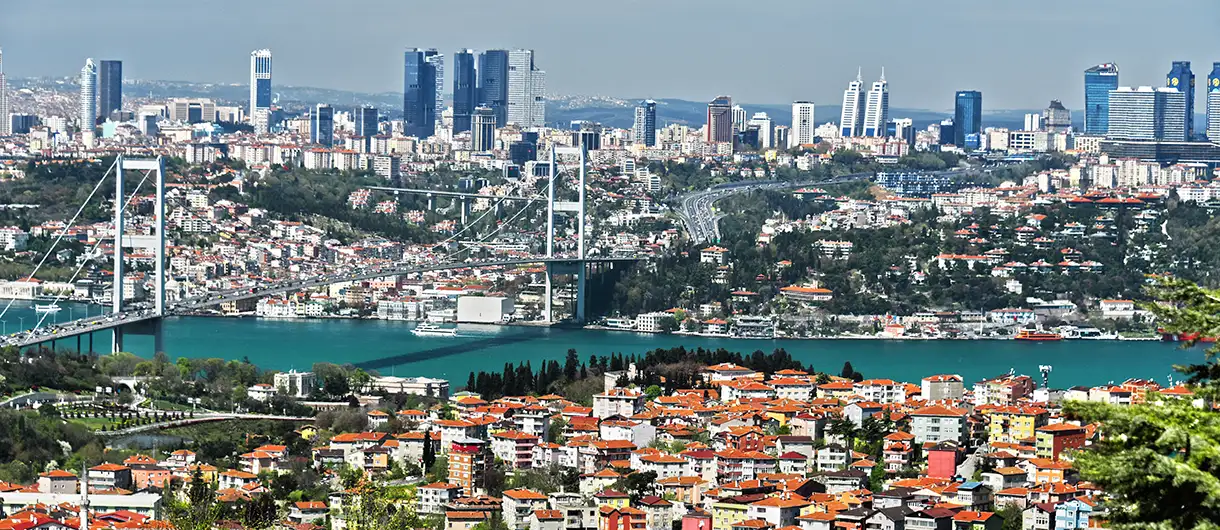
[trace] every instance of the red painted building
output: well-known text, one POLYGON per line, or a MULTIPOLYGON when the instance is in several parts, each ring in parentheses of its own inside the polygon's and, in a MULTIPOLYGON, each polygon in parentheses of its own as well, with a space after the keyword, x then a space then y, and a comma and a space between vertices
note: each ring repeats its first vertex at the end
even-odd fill
POLYGON ((927 450, 928 465, 927 474, 928 477, 951 479, 957 474, 956 468, 961 459, 961 452, 959 448, 953 444, 941 443, 927 450))

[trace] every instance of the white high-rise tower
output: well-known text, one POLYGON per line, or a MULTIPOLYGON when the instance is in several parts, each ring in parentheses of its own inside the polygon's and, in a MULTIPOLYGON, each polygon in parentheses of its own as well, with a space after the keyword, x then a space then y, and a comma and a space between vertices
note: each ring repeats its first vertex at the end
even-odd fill
POLYGON ((444 55, 433 49, 429 49, 425 51, 425 62, 433 66, 435 73, 435 91, 434 118, 436 130, 441 130, 442 116, 445 110, 444 97, 444 84, 445 76, 444 55))
POLYGON ((850 83, 844 94, 840 124, 840 132, 842 137, 853 137, 861 135, 863 127, 864 109, 862 72, 858 71, 857 79, 850 83))
POLYGON ((507 122, 515 123, 524 128, 542 127, 545 123, 545 99, 546 73, 536 68, 534 62, 534 52, 530 50, 513 50, 508 53, 508 95, 507 122))
POLYGON ((807 101, 797 101, 792 104, 792 124, 788 139, 789 147, 813 144, 815 136, 815 103, 807 101))
POLYGON ((872 84, 867 96, 867 103, 864 117, 863 130, 863 136, 872 137, 884 137, 886 133, 886 127, 889 117, 888 87, 883 68, 880 79, 872 84))
POLYGON ((251 53, 250 62, 250 122, 254 129, 256 134, 266 134, 269 130, 272 95, 271 89, 272 77, 272 52, 267 49, 260 49, 251 53))
POLYGON ((85 136, 86 143, 91 142, 95 129, 97 113, 97 68, 93 58, 88 58, 80 73, 79 116, 79 128, 85 136))
POLYGON ((0 49, 0 136, 11 135, 11 120, 9 116, 10 111, 8 105, 6 81, 3 68, 3 53, 0 49))

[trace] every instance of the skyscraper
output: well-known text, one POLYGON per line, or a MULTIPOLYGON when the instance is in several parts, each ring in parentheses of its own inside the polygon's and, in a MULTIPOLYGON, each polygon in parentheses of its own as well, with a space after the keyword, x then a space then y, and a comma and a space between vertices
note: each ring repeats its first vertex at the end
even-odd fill
POLYGON ((855 81, 851 82, 844 94, 840 124, 840 134, 844 137, 852 137, 861 135, 863 127, 864 109, 862 87, 862 74, 859 70, 855 81))
POLYGON ((256 134, 266 134, 269 130, 272 99, 272 55, 270 50, 266 49, 252 51, 250 59, 250 105, 249 118, 256 134))
POLYGON ((6 81, 3 68, 3 53, 0 49, 0 136, 4 136, 12 134, 11 126, 10 111, 8 103, 6 81))
POLYGON ((97 69, 93 58, 88 58, 80 73, 79 115, 79 124, 81 131, 89 134, 93 133, 96 125, 97 111, 96 95, 97 85, 97 69))
POLYGON ((807 101, 797 101, 792 104, 792 124, 789 133, 787 147, 796 147, 802 145, 809 145, 814 143, 816 123, 815 125, 815 103, 807 101))
POLYGON ((113 112, 121 110, 122 106, 122 62, 117 60, 102 60, 99 64, 99 108, 100 116, 104 119, 108 119, 113 112))
POLYGON ((648 147, 654 147, 656 144, 656 101, 652 100, 644 100, 635 108, 635 117, 633 127, 633 141, 637 144, 641 144, 648 147))
POLYGON ((471 132, 472 132, 471 150, 478 152, 491 151, 494 147, 494 138, 496 127, 496 117, 493 109, 481 106, 474 109, 471 132))
POLYGON ((453 133, 459 133, 471 130, 471 117, 474 109, 478 103, 477 83, 474 50, 465 49, 457 51, 454 55, 453 102, 453 133))
POLYGON ((733 127, 735 131, 745 131, 747 114, 744 108, 739 105, 734 105, 732 108, 732 117, 733 127))
POLYGON ((509 70, 508 51, 504 50, 487 50, 479 56, 478 72, 477 105, 492 108, 496 116, 496 124, 503 124, 507 122, 508 95, 508 74, 509 70))
POLYGON ((1152 140, 1183 141, 1187 139, 1185 114, 1187 106, 1185 93, 1172 87, 1156 88, 1146 86, 1137 88, 1120 87, 1110 93, 1110 106, 1108 138, 1127 140, 1152 140))
POLYGON ((1052 100, 1047 108, 1043 111, 1043 126, 1048 133, 1056 133, 1069 132, 1071 129, 1071 114, 1070 110, 1065 108, 1059 100, 1052 100))
POLYGON ((327 104, 317 104, 311 114, 310 142, 328 147, 333 145, 334 141, 334 121, 333 108, 327 104))
POLYGON ((432 66, 435 84, 434 91, 434 111, 433 115, 438 124, 445 109, 443 93, 444 89, 444 55, 439 53, 435 48, 430 48, 424 51, 425 61, 432 66))
POLYGON ((1119 71, 1117 65, 1110 63, 1105 63, 1090 68, 1085 71, 1085 103, 1084 132, 1088 135, 1106 135, 1109 127, 1109 97, 1110 91, 1117 89, 1119 81, 1119 71))
POLYGON ((978 91, 957 91, 955 98, 954 127, 954 145, 961 147, 966 147, 966 135, 978 135, 982 129, 981 121, 982 111, 982 94, 978 91))
POLYGON ((863 123, 863 136, 872 137, 884 137, 886 133, 886 125, 889 120, 889 99, 888 88, 883 69, 879 80, 873 83, 867 95, 867 101, 863 123))
POLYGON ((1184 126, 1188 140, 1193 133, 1194 117, 1195 76, 1191 70, 1191 63, 1187 61, 1174 61, 1171 70, 1167 75, 1166 86, 1180 91, 1184 93, 1186 108, 1186 113, 1184 126))
POLYGON ((366 106, 359 109, 355 112, 355 124, 356 134, 363 138, 363 147, 366 152, 371 150, 373 137, 377 136, 379 132, 378 126, 379 113, 377 108, 366 106))
POLYGON ((412 50, 407 50, 404 54, 404 135, 424 139, 434 136, 435 131, 435 86, 436 73, 433 65, 427 61, 425 50, 417 48, 412 50))
MULTIPOLYGON (((1215 62, 1208 78, 1206 92, 1207 96, 1206 105, 1206 132, 1207 138, 1213 142, 1220 142, 1220 62, 1215 62)), ((0 73, 0 87, 3 87, 2 73, 0 73)), ((4 115, 0 112, 0 116, 4 115)))
POLYGON ((762 149, 768 149, 773 147, 773 123, 769 116, 764 112, 756 112, 747 123, 747 129, 758 128, 758 135, 759 147, 762 149))
POLYGON ((524 128, 542 127, 545 123, 545 72, 536 68, 533 50, 518 49, 508 52, 507 123, 515 123, 524 128))
POLYGON ((706 142, 714 143, 732 142, 734 133, 732 118, 732 101, 730 96, 720 96, 709 102, 707 111, 706 142))

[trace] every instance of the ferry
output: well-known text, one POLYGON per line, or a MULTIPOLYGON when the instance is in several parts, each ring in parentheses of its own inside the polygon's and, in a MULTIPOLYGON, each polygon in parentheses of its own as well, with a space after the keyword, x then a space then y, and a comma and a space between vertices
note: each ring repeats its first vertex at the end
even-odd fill
POLYGON ((425 322, 420 324, 411 331, 414 335, 421 336, 448 337, 452 337, 456 336, 457 330, 454 328, 444 328, 432 322, 425 322))
POLYGON ((39 313, 56 313, 62 310, 62 308, 54 304, 39 304, 35 306, 35 311, 39 313))
POLYGON ((1029 329, 1021 329, 1014 338, 1015 340, 1036 341, 1058 341, 1063 339, 1063 336, 1057 333, 1048 332, 1029 329))

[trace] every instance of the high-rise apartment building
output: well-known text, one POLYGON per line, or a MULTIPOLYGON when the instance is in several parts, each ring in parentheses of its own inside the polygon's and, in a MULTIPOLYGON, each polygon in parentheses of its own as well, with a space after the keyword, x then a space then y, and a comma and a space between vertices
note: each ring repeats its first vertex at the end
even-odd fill
POLYGON ((88 58, 81 70, 79 82, 80 88, 78 106, 79 111, 78 118, 81 131, 89 134, 93 133, 96 125, 97 113, 97 68, 93 58, 88 58))
POLYGON ((955 96, 955 109, 953 122, 954 144, 959 147, 966 147, 966 137, 970 135, 978 135, 982 129, 982 93, 978 91, 958 91, 955 96))
POLYGON ((310 142, 328 147, 334 145, 334 112, 332 107, 327 104, 317 104, 310 116, 310 142))
POLYGON ((797 101, 792 104, 792 123, 789 133, 787 147, 796 147, 802 145, 809 145, 814 143, 816 126, 815 121, 815 103, 807 101, 797 101))
POLYGON ((371 151, 373 138, 379 134, 379 111, 376 107, 365 106, 355 111, 354 116, 355 134, 363 139, 363 148, 365 152, 371 151))
POLYGON ((1194 115, 1195 76, 1191 70, 1191 63, 1187 61, 1174 61, 1166 79, 1166 87, 1176 89, 1183 93, 1186 107, 1184 121, 1186 136, 1189 139, 1193 133, 1194 115))
POLYGON ((425 50, 417 48, 404 52, 404 135, 423 139, 431 137, 435 134, 435 108, 436 74, 434 65, 428 61, 425 50))
POLYGON ((652 100, 644 100, 635 108, 635 117, 633 125, 633 142, 649 147, 654 147, 656 144, 656 101, 652 100))
MULTIPOLYGON (((1220 62, 1213 63, 1213 69, 1208 77, 1206 91, 1207 96, 1206 105, 1206 136, 1210 141, 1220 143, 1220 62)), ((2 81, 0 81, 0 87, 2 87, 2 81)))
POLYGON ((98 84, 99 96, 99 115, 104 119, 109 119, 113 112, 121 110, 122 106, 122 84, 123 80, 122 67, 122 62, 117 60, 102 60, 99 64, 99 80, 98 84))
POLYGON ((250 109, 249 113, 250 121, 256 134, 266 134, 269 130, 272 99, 272 52, 266 49, 252 51, 250 59, 250 109))
POLYGON ((0 49, 0 136, 4 136, 12 134, 9 104, 8 99, 6 80, 3 67, 3 53, 0 49))
POLYGON ((1043 113, 1042 127, 1049 133, 1062 133, 1071 131, 1071 112, 1058 100, 1052 100, 1043 113))
POLYGON ((443 93, 444 93, 444 55, 434 48, 430 48, 424 51, 425 61, 432 66, 432 70, 434 75, 434 109, 433 113, 434 119, 437 123, 433 128, 439 127, 439 122, 445 109, 443 93))
POLYGON ((851 137, 860 136, 863 131, 864 109, 862 73, 858 71, 858 75, 855 81, 851 82, 844 93, 840 124, 840 135, 844 137, 851 137))
POLYGON ((1152 140, 1183 141, 1187 139, 1185 115, 1187 111, 1186 93, 1171 87, 1156 88, 1145 86, 1140 88, 1120 87, 1110 93, 1109 101, 1110 106, 1108 138, 1127 140, 1152 140))
POLYGON ((502 125, 507 123, 508 93, 508 81, 509 63, 507 50, 488 50, 479 55, 477 75, 478 79, 477 98, 477 105, 492 108, 496 116, 496 123, 502 125))
POLYGON ((515 123, 524 128, 544 127, 545 123, 545 99, 546 77, 545 72, 536 68, 533 50, 519 50, 508 51, 508 90, 507 123, 515 123))
POLYGON ((491 151, 494 147, 494 142, 495 132, 497 125, 494 110, 488 107, 481 106, 474 109, 471 130, 472 134, 471 147, 472 151, 480 152, 491 151))
POLYGON ((493 460, 487 441, 471 438, 462 438, 453 440, 448 456, 448 481, 459 486, 463 496, 473 496, 480 492, 486 492, 486 479, 489 462, 493 460))
POLYGON ((453 57, 453 133, 468 132, 471 128, 471 120, 473 112, 478 103, 478 96, 475 57, 473 50, 465 49, 456 52, 453 57))
POLYGON ((1084 131, 1086 135, 1106 135, 1108 131, 1109 117, 1109 99, 1110 91, 1117 89, 1119 85, 1119 71, 1117 65, 1110 63, 1106 63, 1089 68, 1084 72, 1085 90, 1085 104, 1084 131))
POLYGON ((730 96, 720 96, 709 102, 707 112, 706 135, 705 139, 709 143, 733 142, 734 129, 732 119, 732 101, 730 96))
POLYGON ((863 136, 872 137, 883 137, 886 133, 886 125, 889 120, 889 101, 888 86, 883 69, 880 79, 873 83, 867 95, 863 124, 863 136))

